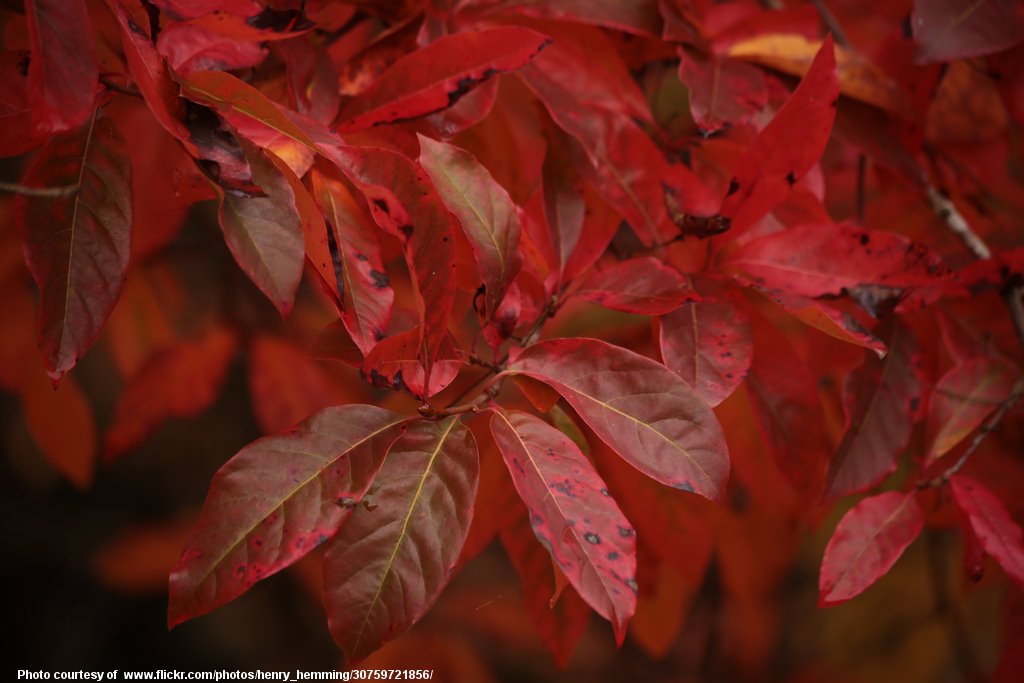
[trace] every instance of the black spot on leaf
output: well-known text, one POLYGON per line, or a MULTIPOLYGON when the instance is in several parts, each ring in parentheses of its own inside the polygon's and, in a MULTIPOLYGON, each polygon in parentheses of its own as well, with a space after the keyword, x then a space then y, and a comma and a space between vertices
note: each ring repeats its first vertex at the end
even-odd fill
POLYGON ((592 532, 588 532, 584 534, 584 538, 588 543, 595 544, 600 544, 601 542, 600 536, 592 532))
POLYGON ((386 273, 379 271, 375 269, 371 269, 369 273, 375 287, 381 289, 387 288, 390 284, 389 279, 386 273))
POLYGON ((797 178, 794 172, 792 171, 786 175, 786 180, 791 187, 797 182, 797 178))

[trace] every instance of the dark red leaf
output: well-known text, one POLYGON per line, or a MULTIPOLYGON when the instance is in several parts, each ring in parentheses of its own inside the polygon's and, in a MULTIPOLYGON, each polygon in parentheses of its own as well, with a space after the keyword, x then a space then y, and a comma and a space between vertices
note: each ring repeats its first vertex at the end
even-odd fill
POLYGON ((563 396, 596 434, 632 465, 652 478, 669 486, 717 499, 723 491, 729 472, 729 459, 721 427, 708 406, 676 375, 658 363, 628 350, 595 339, 557 339, 539 342, 511 356, 509 369, 512 373, 523 374, 549 384, 563 396))
POLYGON ((1011 394, 1017 373, 1004 363, 991 358, 982 357, 968 360, 952 368, 941 377, 933 390, 928 408, 926 431, 929 445, 926 462, 932 463, 955 447, 976 428, 1011 394))
POLYGON ((325 217, 333 240, 333 250, 328 255, 332 277, 326 282, 334 282, 336 297, 342 302, 342 321, 361 352, 366 354, 383 338, 391 317, 394 294, 381 259, 380 246, 372 224, 346 185, 333 172, 315 169, 311 174, 313 194, 325 217))
POLYGON ((761 132, 737 163, 720 213, 732 219, 733 232, 743 232, 785 198, 791 187, 810 170, 820 157, 830 136, 839 96, 839 90, 832 39, 830 35, 824 42, 807 74, 772 120, 761 132))
POLYGON ((1014 0, 979 0, 969 3, 958 0, 915 0, 911 21, 914 39, 917 44, 916 59, 917 63, 934 63, 984 55, 1002 51, 1024 40, 1024 6, 1014 0))
POLYGON ((377 343, 366 356, 362 365, 362 374, 375 386, 409 391, 414 397, 421 399, 429 398, 446 388, 455 378, 463 364, 463 354, 450 334, 444 337, 431 363, 429 375, 420 359, 420 346, 423 335, 419 328, 414 328, 405 332, 388 337, 377 343))
POLYGON ((246 158, 252 171, 252 178, 262 191, 264 196, 246 196, 218 189, 220 197, 219 221, 227 244, 239 266, 284 316, 290 312, 302 273, 304 258, 304 237, 302 219, 296 207, 296 197, 288 180, 266 152, 246 144, 247 151, 246 158))
POLYGON ((553 605, 553 598, 556 588, 556 574, 551 556, 537 539, 530 525, 528 512, 524 511, 513 523, 502 528, 500 536, 504 548, 520 577, 526 610, 545 644, 553 654, 558 665, 563 668, 567 665, 576 645, 589 623, 591 609, 572 587, 565 589, 553 605))
POLYGON ((626 32, 655 37, 660 36, 662 23, 656 0, 532 0, 534 1, 512 4, 514 11, 533 16, 592 24, 626 32))
POLYGON ((939 258, 925 246, 894 233, 856 228, 846 225, 823 225, 811 224, 791 228, 754 239, 724 256, 723 268, 765 288, 803 297, 812 297, 843 294, 844 290, 858 300, 869 300, 874 296, 898 301, 908 289, 933 283, 947 274, 948 270, 939 258))
POLYGON ((752 354, 752 335, 749 320, 742 310, 725 299, 687 303, 658 320, 658 341, 662 358, 666 366, 681 376, 708 405, 715 406, 725 400, 745 378, 750 366, 752 354))
POLYGON ((173 22, 163 27, 158 36, 157 45, 158 51, 167 59, 167 63, 174 72, 183 76, 199 71, 228 71, 256 66, 267 56, 267 50, 256 42, 243 42, 226 37, 203 26, 188 22, 173 22))
POLYGON ((960 474, 950 477, 950 485, 955 503, 965 516, 979 543, 986 553, 994 558, 1012 579, 1019 584, 1024 585, 1024 534, 1018 524, 1013 520, 1000 500, 990 491, 974 479, 960 474))
POLYGON ((491 431, 500 450, 520 496, 530 510, 530 523, 535 535, 582 598, 602 616, 612 622, 619 644, 624 640, 626 626, 636 609, 636 547, 635 532, 612 498, 604 482, 573 441, 556 428, 528 413, 495 410, 490 423, 491 431))
POLYGON ((471 523, 479 473, 478 452, 471 432, 455 416, 439 421, 415 421, 391 448, 365 505, 357 508, 328 546, 324 570, 324 599, 332 636, 344 652, 349 665, 359 662, 386 642, 400 636, 427 612, 449 581, 471 523))
POLYGON ((909 330, 898 327, 890 339, 888 353, 883 360, 869 353, 862 364, 847 376, 844 387, 844 404, 846 424, 843 438, 830 462, 826 482, 826 497, 836 497, 866 490, 877 484, 895 469, 897 456, 907 447, 913 426, 914 416, 920 409, 923 393, 916 344, 909 330))
POLYGON ((93 43, 92 24, 85 0, 27 0, 25 4, 31 48, 31 59, 28 66, 28 98, 32 111, 32 119, 35 130, 43 134, 51 134, 74 129, 86 123, 92 113, 98 80, 98 70, 93 43))
POLYGON ((699 299, 699 295, 688 285, 684 277, 676 270, 651 257, 642 257, 616 263, 608 268, 593 271, 582 282, 575 294, 587 300, 614 310, 645 315, 663 315, 686 303, 699 299))
POLYGON ((455 296, 455 267, 454 232, 457 228, 455 217, 447 210, 423 169, 402 155, 385 149, 346 147, 338 150, 334 158, 343 172, 367 198, 373 217, 381 227, 399 238, 403 243, 406 262, 412 274, 417 301, 417 313, 420 321, 421 347, 420 358, 429 381, 431 367, 445 338, 455 296))
POLYGON ((224 329, 216 328, 197 340, 182 342, 156 355, 133 377, 119 397, 113 421, 105 436, 105 453, 107 460, 111 460, 139 446, 168 418, 185 418, 197 416, 207 409, 218 397, 237 344, 236 335, 224 329))
POLYGON ((29 54, 21 51, 5 50, 0 55, 0 78, 5 85, 0 93, 0 156, 17 156, 34 148, 39 142, 37 133, 33 127, 31 107, 28 96, 28 81, 26 68, 30 58, 29 54))
POLYGON ((25 424, 47 462, 58 472, 79 489, 88 489, 93 482, 96 466, 96 427, 92 409, 86 396, 72 375, 65 378, 56 389, 34 359, 27 359, 22 371, 19 389, 25 424))
POLYGON ((73 367, 98 337, 119 296, 125 280, 131 246, 132 206, 131 166, 128 151, 119 131, 105 114, 98 109, 82 127, 53 137, 30 164, 22 181, 27 186, 56 188, 79 186, 77 191, 58 197, 18 196, 17 220, 24 244, 26 261, 40 289, 37 337, 51 378, 56 381, 73 367))
POLYGON ((521 265, 519 249, 520 226, 519 211, 503 187, 496 182, 493 177, 469 152, 448 144, 419 136, 420 150, 419 163, 428 174, 446 206, 458 219, 473 251, 485 291, 484 321, 489 321, 493 318, 521 265))
POLYGON ((331 537, 366 494, 404 417, 366 404, 327 408, 287 433, 257 440, 241 450, 215 474, 199 520, 170 578, 169 627, 206 613, 244 593, 253 584, 291 564, 331 537))
POLYGON ((690 90, 690 108, 694 121, 705 134, 714 133, 728 126, 746 122, 761 110, 768 102, 768 90, 763 71, 757 67, 735 60, 714 56, 707 58, 686 52, 682 57, 679 70, 679 78, 690 90))
POLYGON ((819 602, 823 605, 839 604, 860 594, 874 583, 890 569, 923 529, 924 517, 913 493, 893 491, 866 498, 848 511, 840 521, 825 550, 819 580, 819 602))
POLYGON ((533 59, 548 43, 549 39, 536 32, 516 27, 503 27, 446 36, 398 60, 374 82, 372 86, 349 103, 342 112, 343 130, 356 130, 386 123, 392 123, 433 113, 451 106, 475 87, 496 75, 517 69, 533 59))

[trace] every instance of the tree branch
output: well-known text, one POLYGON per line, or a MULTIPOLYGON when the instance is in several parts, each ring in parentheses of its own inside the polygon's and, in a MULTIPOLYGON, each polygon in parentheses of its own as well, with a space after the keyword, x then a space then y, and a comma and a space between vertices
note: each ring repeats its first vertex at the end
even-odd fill
POLYGON ((925 189, 928 200, 934 212, 950 231, 957 235, 977 258, 983 260, 991 258, 992 254, 990 249, 978 234, 974 232, 964 217, 957 209, 951 200, 940 192, 934 185, 927 183, 925 189))

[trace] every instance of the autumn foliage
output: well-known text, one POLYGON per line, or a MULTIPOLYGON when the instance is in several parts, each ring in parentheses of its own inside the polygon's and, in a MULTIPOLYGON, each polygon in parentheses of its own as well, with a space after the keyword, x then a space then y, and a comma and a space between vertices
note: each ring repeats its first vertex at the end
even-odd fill
MULTIPOLYGON (((782 648, 784 625, 883 590, 909 548, 928 548, 908 580, 933 583, 942 649, 934 670, 1013 680, 1024 674, 1023 436, 1017 400, 1024 391, 1024 4, 1011 0, 965 1, 454 0, 334 1, 27 0, 4 4, 0 144, 4 165, 0 385, 15 395, 38 451, 83 494, 150 444, 165 423, 188 425, 218 404, 241 362, 253 423, 265 436, 219 458, 201 510, 172 534, 179 559, 169 569, 168 624, 182 630, 288 567, 320 566, 328 630, 350 665, 439 666, 457 680, 482 663, 457 645, 416 629, 453 579, 500 545, 521 581, 522 608, 559 666, 567 666, 593 612, 610 624, 614 640, 709 680, 862 680, 833 661, 782 648), (985 602, 987 611, 967 624, 959 605, 985 602), (677 643, 703 632, 696 655, 677 643)), ((139 540, 100 573, 116 585, 132 584, 139 540)))

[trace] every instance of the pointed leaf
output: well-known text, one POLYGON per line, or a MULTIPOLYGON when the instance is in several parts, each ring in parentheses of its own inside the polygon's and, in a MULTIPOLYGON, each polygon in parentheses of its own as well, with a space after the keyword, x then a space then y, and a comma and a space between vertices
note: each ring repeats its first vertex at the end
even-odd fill
POLYGON ((381 465, 386 449, 398 434, 397 428, 406 418, 370 405, 347 405, 325 409, 283 435, 262 438, 244 447, 215 474, 198 523, 170 578, 170 600, 168 622, 171 627, 217 608, 245 592, 250 586, 294 562, 333 535, 370 486, 381 465))
POLYGON ((492 319, 521 265, 519 250, 520 223, 517 208, 503 187, 496 182, 490 172, 468 152, 452 145, 419 136, 420 150, 419 163, 430 176, 436 189, 447 207, 459 220, 472 248, 485 288, 485 320, 492 319))
POLYGON ((472 434, 455 416, 443 420, 414 422, 391 448, 366 505, 357 509, 328 546, 324 569, 324 598, 332 636, 345 653, 348 664, 357 663, 384 644, 405 632, 427 612, 449 581, 471 523, 479 472, 478 453, 472 434))
POLYGON ((768 102, 768 89, 763 70, 736 60, 714 56, 706 58, 685 52, 680 63, 679 78, 689 89, 689 106, 695 122, 704 134, 714 133, 728 126, 746 122, 761 110, 768 102))
POLYGON ((966 517, 969 525, 982 549, 999 563, 1010 577, 1019 584, 1024 585, 1024 533, 1021 528, 1011 517, 1003 504, 992 492, 975 480, 967 476, 958 474, 950 478, 950 485, 955 503, 966 517))
POLYGON ((721 494, 729 474, 729 458, 721 427, 712 411, 677 375, 658 363, 628 350, 595 339, 557 339, 537 343, 511 356, 509 370, 515 374, 523 374, 547 383, 561 394, 597 435, 637 469, 664 484, 716 500, 721 494))
POLYGON ((678 374, 709 406, 716 406, 728 397, 744 379, 750 367, 752 354, 752 334, 749 320, 744 312, 727 300, 689 302, 658 320, 658 340, 662 358, 666 366, 678 374))
POLYGON ((623 642, 626 627, 636 608, 636 543, 634 530, 610 495, 604 482, 572 440, 551 425, 528 413, 495 410, 489 426, 520 496, 530 511, 530 523, 537 538, 548 550, 555 562, 582 598, 613 625, 618 642, 623 642))
POLYGON ((737 163, 721 213, 732 219, 733 233, 744 231, 785 198, 789 190, 819 159, 830 136, 839 96, 839 89, 832 39, 830 35, 824 42, 807 74, 772 120, 761 132, 737 163))
POLYGON ((24 366, 19 389, 25 423, 43 455, 53 468, 78 488, 83 490, 91 487, 96 467, 96 427, 92 409, 84 393, 72 375, 64 378, 59 387, 54 388, 34 358, 24 366))
POLYGON ((343 182, 329 173, 314 169, 310 176, 315 198, 325 216, 330 232, 331 257, 338 294, 342 302, 342 321, 362 353, 366 354, 384 336, 391 314, 394 295, 381 258, 380 245, 372 225, 343 182))
POLYGON ((978 0, 970 3, 959 0, 915 0, 911 21, 914 40, 917 44, 916 59, 917 63, 934 63, 984 55, 1002 51, 1024 40, 1024 8, 1014 0, 978 0))
POLYGON ((866 490, 874 486, 895 469, 897 457, 907 446, 922 397, 922 387, 914 339, 908 330, 899 327, 890 339, 888 355, 883 359, 869 353, 864 362, 847 376, 844 387, 844 405, 846 420, 844 436, 829 464, 826 485, 826 497, 836 497, 866 490))
POLYGON ((641 257, 619 262, 607 268, 593 271, 582 282, 576 294, 587 300, 614 310, 643 315, 660 315, 670 312, 685 303, 697 300, 699 296, 687 283, 684 277, 676 270, 651 257, 641 257))
POLYGON ((98 78, 98 68, 95 55, 91 22, 85 0, 27 0, 25 5, 32 54, 28 69, 28 94, 35 130, 45 135, 70 130, 86 123, 92 113, 98 78))
POLYGON ((107 116, 97 109, 83 127, 51 138, 31 163, 22 182, 33 187, 79 186, 76 192, 60 197, 18 197, 17 219, 24 243, 26 261, 40 289, 38 338, 51 378, 57 380, 72 368, 98 337, 123 287, 130 251, 132 216, 130 158, 123 139, 107 116))
POLYGON ((836 605, 859 595, 888 571, 923 529, 924 517, 913 493, 892 491, 864 499, 848 511, 840 521, 825 550, 819 579, 820 601, 821 605, 836 605))
POLYGON ((527 29, 516 27, 502 27, 486 30, 465 32, 443 37, 420 49, 399 59, 365 91, 352 100, 342 112, 343 130, 356 130, 386 123, 392 123, 433 113, 449 107, 472 89, 495 75, 515 70, 533 59, 550 41, 547 37, 527 29))
POLYGON ((534 534, 529 521, 529 516, 524 509, 521 514, 513 523, 501 529, 501 543, 520 577, 526 610, 541 638, 552 653, 558 666, 564 668, 568 663, 577 643, 588 625, 592 610, 573 588, 563 591, 557 602, 552 606, 552 597, 556 583, 555 571, 551 556, 534 534))
POLYGON ((284 316, 290 312, 302 273, 305 249, 302 220, 296 207, 296 197, 288 180, 263 150, 245 144, 253 180, 262 190, 265 196, 246 196, 216 188, 220 196, 219 221, 227 244, 239 266, 284 316))
POLYGON ((236 336, 228 330, 216 327, 198 340, 182 342, 156 355, 131 380, 119 396, 113 421, 105 436, 105 456, 111 460, 139 446, 167 419, 194 417, 205 411, 218 397, 237 345, 236 336))
POLYGON ((984 421, 1012 392, 1015 374, 1007 364, 991 358, 982 357, 968 360, 952 368, 941 377, 933 390, 928 408, 926 430, 929 446, 926 463, 933 462, 951 450, 984 421))

